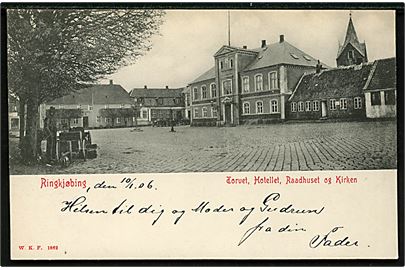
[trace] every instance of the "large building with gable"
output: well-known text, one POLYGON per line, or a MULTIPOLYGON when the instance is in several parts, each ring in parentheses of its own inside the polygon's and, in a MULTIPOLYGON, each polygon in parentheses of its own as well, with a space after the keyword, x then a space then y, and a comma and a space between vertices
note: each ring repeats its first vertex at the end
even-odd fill
POLYGON ((58 129, 60 130, 72 127, 97 128, 120 127, 126 127, 133 126, 135 119, 135 111, 133 107, 133 103, 127 91, 120 84, 114 84, 111 79, 109 84, 103 84, 93 85, 61 97, 40 106, 40 127, 44 127, 44 120, 47 115, 48 110, 54 106, 57 120, 58 129))
POLYGON ((222 46, 214 55, 214 66, 190 83, 189 88, 191 92, 191 125, 236 125, 248 123, 269 123, 286 119, 286 104, 288 99, 302 75, 307 72, 312 72, 321 67, 317 59, 302 51, 286 41, 284 35, 280 35, 279 41, 268 45, 263 39, 260 48, 249 49, 245 46, 241 48, 230 46, 222 46))

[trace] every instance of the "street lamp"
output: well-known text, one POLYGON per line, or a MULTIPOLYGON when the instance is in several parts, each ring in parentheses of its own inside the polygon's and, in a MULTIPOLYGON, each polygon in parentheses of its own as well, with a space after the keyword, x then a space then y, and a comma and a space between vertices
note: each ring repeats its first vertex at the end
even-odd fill
POLYGON ((135 117, 135 130, 139 129, 138 128, 137 120, 138 116, 138 105, 140 109, 141 106, 142 108, 142 103, 137 103, 141 100, 139 100, 136 98, 134 98, 134 103, 133 108, 135 112, 134 116, 135 115, 134 119, 135 117))
MULTIPOLYGON (((171 128, 170 132, 175 132, 174 127, 174 120, 173 113, 173 109, 171 106, 170 110, 171 120, 171 128)), ((176 98, 173 98, 173 103, 176 104, 176 98)))

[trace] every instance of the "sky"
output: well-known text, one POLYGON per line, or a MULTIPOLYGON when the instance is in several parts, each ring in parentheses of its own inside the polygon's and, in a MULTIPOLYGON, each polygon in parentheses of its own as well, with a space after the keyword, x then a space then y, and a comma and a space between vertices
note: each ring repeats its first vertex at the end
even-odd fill
MULTIPOLYGON (((120 84, 128 91, 136 87, 148 86, 148 88, 169 86, 171 88, 184 87, 214 65, 214 54, 224 45, 228 44, 227 10, 167 10, 160 34, 152 37, 152 49, 139 59, 133 65, 122 68, 100 83, 107 83, 109 79, 113 79, 114 83, 120 84)), ((246 45, 250 48, 256 48, 260 47, 261 40, 266 40, 268 45, 279 41, 279 35, 284 34, 286 41, 308 54, 332 67, 336 66, 336 57, 338 46, 338 42, 343 43, 349 19, 349 10, 315 10, 311 11, 291 10, 231 10, 231 45, 239 47, 246 45)), ((360 42, 366 41, 368 57, 369 61, 395 56, 395 13, 391 11, 353 10, 352 19, 360 42)))

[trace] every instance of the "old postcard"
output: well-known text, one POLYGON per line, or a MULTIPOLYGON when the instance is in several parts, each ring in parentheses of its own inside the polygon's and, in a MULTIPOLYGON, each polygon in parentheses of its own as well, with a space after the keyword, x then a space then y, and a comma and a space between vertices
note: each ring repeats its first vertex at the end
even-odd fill
POLYGON ((76 260, 223 259, 234 260, 359 259, 398 260, 400 248, 398 189, 398 131, 399 102, 397 70, 404 67, 397 59, 397 44, 404 44, 396 36, 397 9, 312 10, 308 9, 179 9, 137 8, 69 9, 24 7, 6 9, 9 156, 10 238, 10 259, 14 261, 43 259, 58 260, 76 260))

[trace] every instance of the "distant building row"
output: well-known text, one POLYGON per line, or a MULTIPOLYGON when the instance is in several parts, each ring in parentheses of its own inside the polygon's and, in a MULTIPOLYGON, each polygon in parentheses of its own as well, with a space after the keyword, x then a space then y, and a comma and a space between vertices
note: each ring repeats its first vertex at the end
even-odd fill
POLYGON ((45 118, 50 107, 54 107, 56 110, 57 123, 60 129, 75 127, 96 128, 129 127, 139 125, 151 125, 154 121, 163 120, 174 120, 178 122, 185 118, 185 108, 183 88, 175 89, 164 88, 156 89, 158 88, 150 89, 146 87, 139 89, 135 88, 129 94, 122 86, 115 84, 111 80, 109 84, 101 84, 82 89, 70 94, 54 100, 40 106, 40 126, 43 127, 45 118))

